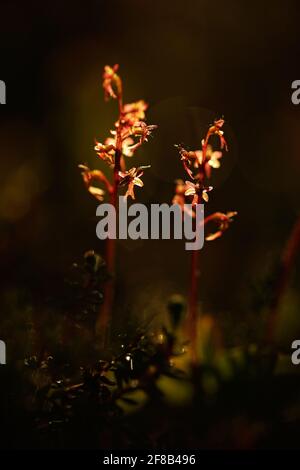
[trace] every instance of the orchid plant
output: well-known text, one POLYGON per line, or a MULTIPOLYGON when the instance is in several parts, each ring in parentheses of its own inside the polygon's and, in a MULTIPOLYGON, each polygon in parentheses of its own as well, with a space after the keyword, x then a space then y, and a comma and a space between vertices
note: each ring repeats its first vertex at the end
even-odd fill
MULTIPOLYGON (((97 156, 112 170, 112 177, 110 181, 100 169, 91 170, 87 165, 79 165, 85 186, 91 195, 101 202, 105 199, 105 195, 109 195, 109 201, 117 210, 119 189, 125 187, 126 191, 124 197, 135 199, 135 186, 143 187, 142 175, 149 166, 133 167, 127 170, 127 160, 134 156, 135 152, 147 141, 152 131, 158 126, 152 125, 147 125, 145 121, 145 115, 148 105, 143 99, 132 103, 123 104, 123 83, 121 78, 118 74, 118 63, 112 67, 108 65, 104 66, 103 81, 105 100, 114 99, 118 104, 118 118, 110 132, 110 136, 103 143, 96 141, 95 148, 97 156)), ((105 285, 104 294, 104 301, 101 307, 96 327, 97 333, 102 335, 104 345, 107 339, 114 295, 115 247, 115 240, 108 236, 106 247, 106 254, 105 259, 110 279, 105 285)))
MULTIPOLYGON (((112 170, 112 178, 108 179, 104 172, 98 169, 91 170, 87 165, 79 165, 84 183, 89 193, 101 203, 108 194, 110 203, 117 209, 119 190, 125 186, 126 190, 124 197, 135 199, 135 187, 143 187, 142 175, 149 166, 132 167, 127 170, 127 159, 131 159, 135 153, 148 139, 152 132, 158 126, 152 125, 147 125, 145 121, 148 104, 143 100, 127 104, 123 104, 123 83, 121 78, 118 74, 118 63, 112 67, 107 65, 104 67, 103 84, 105 99, 115 99, 118 104, 118 118, 104 143, 97 141, 94 146, 97 156, 112 170)), ((187 210, 184 202, 191 202, 192 206, 190 216, 195 217, 195 206, 203 202, 207 203, 213 187, 208 184, 211 177, 211 170, 219 168, 223 150, 227 150, 227 144, 223 131, 224 119, 217 119, 209 128, 205 137, 201 143, 201 150, 189 151, 181 145, 176 145, 179 151, 184 168, 190 179, 186 181, 176 179, 176 187, 173 202, 179 204, 183 210, 187 210), (210 142, 211 136, 217 136, 220 144, 220 150, 214 150, 210 142)), ((107 237, 105 259, 110 278, 104 287, 104 301, 101 307, 96 325, 96 332, 100 334, 103 339, 103 347, 107 342, 114 296, 114 278, 116 249, 114 237, 107 237)), ((192 356, 196 361, 196 342, 198 259, 198 253, 195 249, 192 254, 189 302, 189 326, 192 356)), ((211 241, 219 238, 228 227, 236 212, 216 213, 210 215, 204 219, 204 224, 214 223, 217 228, 206 236, 206 240, 211 241)))
MULTIPOLYGON (((189 215, 195 219, 195 208, 197 204, 206 203, 209 201, 209 194, 214 188, 208 184, 211 177, 211 170, 219 168, 221 159, 223 154, 223 150, 227 151, 228 147, 224 135, 222 128, 224 124, 224 119, 217 119, 209 128, 204 139, 201 141, 201 150, 195 150, 191 151, 184 148, 183 145, 175 145, 179 152, 183 166, 190 179, 184 182, 181 178, 175 181, 175 194, 172 202, 180 205, 183 211, 187 210, 185 204, 188 203, 192 205, 192 209, 189 215), (220 150, 214 150, 209 142, 212 136, 217 136, 220 144, 220 150)), ((199 274, 198 265, 198 251, 194 250, 192 253, 190 277, 190 284, 188 316, 188 332, 191 345, 191 353, 192 361, 195 363, 197 359, 196 347, 197 343, 197 309, 198 287, 198 278, 199 274)), ((205 236, 205 240, 211 241, 221 237, 225 230, 227 230, 233 218, 238 213, 232 211, 225 213, 217 212, 207 216, 204 220, 204 226, 213 223, 216 228, 205 236)))

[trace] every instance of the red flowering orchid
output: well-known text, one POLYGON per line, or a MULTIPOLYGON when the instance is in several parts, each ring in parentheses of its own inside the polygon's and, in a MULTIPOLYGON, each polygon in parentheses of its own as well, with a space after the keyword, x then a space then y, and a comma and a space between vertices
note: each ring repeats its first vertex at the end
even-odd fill
POLYGON ((225 121, 222 117, 221 119, 215 120, 213 125, 211 125, 207 133, 204 143, 204 145, 207 145, 208 143, 209 138, 213 135, 217 135, 219 137, 221 150, 222 149, 224 148, 228 152, 228 148, 227 143, 224 137, 224 133, 222 129, 223 126, 225 121))
POLYGON ((107 142, 107 139, 104 144, 101 143, 96 141, 96 145, 94 146, 94 150, 95 150, 99 158, 100 158, 104 161, 110 166, 112 167, 114 164, 115 143, 114 141, 115 140, 107 142))
MULTIPOLYGON (((127 137, 122 140, 122 155, 123 155, 127 157, 131 157, 134 155, 134 151, 132 148, 133 144, 134 146, 134 141, 131 137, 127 137)), ((113 145, 115 151, 115 138, 111 137, 110 137, 105 140, 105 144, 108 145, 113 145)))
POLYGON ((205 237, 205 240, 210 241, 212 241, 222 236, 224 232, 228 229, 230 224, 233 220, 233 217, 237 215, 237 212, 232 211, 225 213, 217 212, 207 217, 204 221, 205 225, 211 222, 215 223, 217 225, 217 229, 205 237))
MULTIPOLYGON (((221 151, 214 151, 209 143, 206 148, 205 157, 204 159, 204 154, 203 150, 199 150, 195 151, 196 156, 197 154, 197 159, 194 164, 194 168, 201 168, 203 165, 203 175, 200 174, 199 177, 201 180, 201 176, 209 179, 211 176, 211 168, 217 169, 220 168, 220 160, 223 155, 221 151)), ((204 139, 201 144, 204 145, 204 139)))
POLYGON ((201 202, 202 198, 207 203, 209 199, 208 194, 213 188, 212 186, 207 187, 203 187, 198 183, 194 184, 193 182, 187 181, 185 183, 186 188, 185 192, 185 196, 194 196, 193 198, 192 205, 194 205, 200 202, 201 202))
MULTIPOLYGON (((104 66, 103 81, 103 86, 106 99, 111 98, 118 99, 119 105, 119 117, 115 124, 115 128, 110 131, 111 137, 106 138, 104 143, 96 141, 94 148, 98 157, 106 163, 114 170, 115 188, 120 183, 119 172, 126 172, 126 166, 125 157, 132 157, 137 149, 145 142, 147 142, 150 135, 157 126, 153 125, 147 125, 144 120, 145 118, 145 112, 149 105, 143 100, 141 100, 123 105, 123 87, 121 78, 117 73, 119 66, 117 64, 112 67, 108 65, 104 66)), ((93 186, 89 186, 89 192, 94 195, 99 199, 101 195, 94 192, 93 186)), ((82 175, 85 183, 88 173, 83 171, 82 175)), ((134 194, 130 189, 129 195, 134 194)), ((137 179, 134 183, 140 183, 137 179)))
POLYGON ((194 212, 190 208, 186 207, 186 199, 185 192, 187 189, 187 187, 185 183, 182 179, 179 179, 175 180, 175 193, 172 200, 172 204, 178 204, 183 212, 186 212, 189 216, 194 218, 195 216, 194 212))
MULTIPOLYGON (((208 196, 207 192, 213 188, 205 186, 205 181, 211 177, 211 168, 219 168, 222 155, 222 151, 214 151, 208 143, 210 137, 215 134, 219 136, 221 144, 221 148, 227 145, 221 129, 225 121, 221 119, 214 122, 214 125, 209 127, 206 137, 202 141, 202 150, 195 150, 191 151, 184 148, 183 144, 175 145, 178 149, 185 170, 188 174, 190 178, 196 182, 194 186, 190 185, 185 195, 191 195, 193 190, 195 196, 200 196, 200 200, 208 201, 208 196)), ((194 201, 194 205, 197 197, 194 197, 194 201)))
MULTIPOLYGON (((130 196, 135 199, 134 186, 143 186, 143 182, 140 178, 143 173, 143 169, 148 167, 131 168, 133 169, 126 171, 126 157, 132 157, 136 151, 143 143, 147 141, 150 134, 157 126, 153 126, 145 124, 145 112, 148 108, 148 104, 143 99, 132 103, 123 104, 123 84, 118 72, 118 64, 113 66, 105 65, 103 75, 103 85, 105 100, 112 98, 118 100, 118 118, 114 125, 114 129, 110 131, 111 136, 104 140, 104 143, 96 141, 94 148, 98 157, 106 163, 112 170, 112 184, 100 170, 91 170, 85 165, 79 165, 84 183, 89 193, 99 201, 103 201, 106 192, 101 188, 93 185, 94 180, 104 184, 110 196, 110 202, 116 209, 118 206, 118 193, 120 185, 127 185, 126 197, 130 196)), ((106 245, 106 253, 105 257, 108 271, 111 275, 111 281, 105 285, 104 299, 98 319, 96 328, 97 332, 103 330, 107 333, 114 295, 114 288, 113 273, 115 270, 115 241, 112 237, 108 237, 106 245)))
POLYGON ((122 122, 128 124, 126 125, 133 126, 136 122, 140 121, 144 121, 145 117, 145 112, 148 108, 148 104, 143 100, 139 100, 139 101, 127 104, 124 104, 122 112, 122 119, 121 117, 122 122))
POLYGON ((113 188, 106 177, 101 170, 90 170, 89 166, 83 165, 79 165, 79 167, 82 171, 81 174, 84 182, 89 193, 95 197, 98 201, 102 202, 104 198, 105 194, 104 190, 92 184, 96 181, 105 185, 108 193, 112 193, 113 188))
POLYGON ((181 160, 183 163, 184 168, 188 174, 193 180, 194 178, 193 173, 190 167, 195 165, 195 162, 198 161, 198 157, 195 151, 189 151, 184 148, 182 144, 176 144, 175 147, 178 148, 180 156, 181 156, 181 160))
POLYGON ((146 142, 148 141, 148 137, 151 135, 152 131, 156 129, 158 127, 155 125, 148 125, 143 121, 138 121, 133 124, 133 125, 130 130, 130 134, 133 136, 136 136, 140 138, 140 143, 146 142))
MULTIPOLYGON (((193 181, 176 180, 176 185, 175 194, 173 198, 173 203, 179 204, 183 212, 185 211, 185 199, 193 196, 191 217, 196 218, 197 204, 203 201, 208 202, 208 192, 212 190, 212 186, 207 186, 207 181, 211 176, 211 168, 219 168, 222 155, 222 151, 214 151, 209 143, 210 136, 216 135, 219 137, 221 149, 227 150, 227 145, 222 128, 224 123, 223 118, 215 121, 213 125, 209 127, 205 139, 202 140, 202 146, 201 150, 190 151, 185 149, 183 145, 175 145, 178 149, 185 170, 189 176, 193 181)), ((191 347, 192 362, 195 364, 197 360, 197 313, 198 291, 198 250, 193 250, 191 257, 191 270, 189 296, 188 327, 191 347)), ((232 219, 236 214, 236 212, 229 212, 225 214, 218 212, 209 216, 200 223, 199 229, 210 222, 217 224, 217 229, 206 236, 206 240, 214 240, 218 238, 227 230, 232 219)))
POLYGON ((127 171, 121 172, 120 170, 119 174, 120 180, 120 186, 127 185, 128 188, 126 192, 125 197, 126 199, 129 195, 134 201, 135 197, 134 190, 134 186, 144 187, 144 182, 140 179, 143 174, 145 169, 150 168, 150 166, 142 166, 137 168, 134 167, 127 171))

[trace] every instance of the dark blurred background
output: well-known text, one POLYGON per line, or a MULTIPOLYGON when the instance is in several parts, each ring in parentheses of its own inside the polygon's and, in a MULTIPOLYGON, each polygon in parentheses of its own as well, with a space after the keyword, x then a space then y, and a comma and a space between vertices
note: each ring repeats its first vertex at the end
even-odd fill
MULTIPOLYGON (((173 194, 173 180, 185 175, 173 144, 182 142, 191 148, 198 148, 205 131, 214 118, 224 115, 226 120, 224 130, 231 150, 223 157, 221 169, 214 172, 213 181, 214 189, 206 212, 236 210, 240 215, 221 240, 206 245, 201 252, 199 294, 202 312, 227 313, 241 322, 249 308, 245 302, 254 284, 265 275, 279 256, 286 240, 299 214, 300 172, 299 156, 300 108, 291 103, 291 82, 299 78, 299 22, 296 1, 249 2, 235 1, 123 1, 48 2, 3 0, 1 4, 0 77, 7 85, 7 104, 0 108, 1 183, 0 188, 0 250, 2 274, 1 291, 5 306, 17 291, 24 290, 34 297, 48 295, 63 276, 68 266, 90 248, 103 252, 103 247, 95 234, 95 201, 84 189, 77 165, 86 161, 91 167, 102 168, 93 148, 95 138, 103 141, 116 118, 117 109, 114 102, 104 103, 101 82, 103 65, 118 63, 125 87, 125 103, 143 98, 150 103, 148 122, 159 126, 152 139, 140 151, 132 164, 152 164, 144 178, 145 188, 137 191, 137 199, 142 202, 170 202, 173 194)), ((118 271, 118 301, 125 319, 130 314, 143 318, 164 310, 166 299, 173 292, 186 293, 188 280, 188 255, 180 241, 128 241, 119 244, 118 271)), ((293 311, 297 311, 298 297, 294 293, 293 311)), ((9 314, 4 307, 1 312, 2 317, 9 314)))

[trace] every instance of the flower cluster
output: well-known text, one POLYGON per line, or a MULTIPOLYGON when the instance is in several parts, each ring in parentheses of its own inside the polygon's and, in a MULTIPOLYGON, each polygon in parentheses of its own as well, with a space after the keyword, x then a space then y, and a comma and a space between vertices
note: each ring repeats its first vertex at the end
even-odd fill
POLYGON ((94 182, 104 183, 109 193, 113 192, 113 187, 108 180, 102 171, 98 170, 90 170, 89 166, 83 165, 78 165, 81 170, 81 174, 84 182, 87 189, 95 198, 101 202, 104 200, 105 191, 97 186, 94 186, 94 182))
MULTIPOLYGON (((220 167, 220 161, 223 155, 221 150, 228 150, 227 142, 226 142, 222 128, 224 124, 224 119, 218 119, 210 126, 205 137, 201 143, 201 150, 188 150, 181 144, 175 146, 178 150, 185 170, 192 181, 188 180, 184 182, 183 180, 179 179, 175 181, 175 194, 172 202, 180 205, 183 210, 185 210, 185 203, 188 202, 194 206, 199 203, 208 202, 209 198, 208 193, 214 188, 207 183, 211 176, 211 172, 212 168, 217 169, 220 167), (209 139, 214 135, 218 137, 220 145, 220 150, 214 150, 209 143, 209 139)), ((236 212, 230 212, 226 214, 218 212, 204 219, 205 224, 213 220, 217 225, 217 230, 206 237, 206 240, 213 240, 221 236, 228 226, 236 212)), ((195 216, 193 210, 191 216, 195 216)))
POLYGON ((134 190, 134 186, 144 187, 143 186, 144 184, 140 177, 143 175, 145 169, 149 168, 151 166, 143 166, 136 168, 134 167, 127 171, 122 172, 121 170, 119 173, 120 181, 120 185, 127 185, 127 191, 125 195, 125 197, 129 196, 133 199, 135 199, 134 190))
POLYGON ((103 80, 103 87, 106 101, 111 98, 117 100, 119 105, 119 115, 109 136, 102 142, 96 141, 94 148, 98 157, 104 162, 113 170, 114 182, 111 184, 100 170, 91 170, 85 165, 80 165, 82 173, 83 180, 89 192, 101 202, 104 198, 106 191, 111 194, 118 190, 118 186, 127 186, 125 197, 135 198, 134 190, 134 186, 138 186, 142 187, 143 183, 140 178, 143 174, 143 170, 149 166, 137 168, 126 169, 126 158, 133 157, 137 149, 144 143, 148 141, 148 138, 157 126, 151 125, 147 125, 145 121, 145 115, 148 105, 143 99, 132 103, 123 104, 123 85, 121 79, 117 72, 119 67, 117 64, 112 67, 107 65, 104 67, 103 80), (106 190, 96 187, 92 183, 95 181, 105 184, 106 190))
POLYGON ((207 241, 211 241, 216 239, 222 236, 223 232, 227 230, 229 228, 229 224, 233 221, 233 217, 238 214, 236 213, 238 212, 233 211, 225 213, 217 212, 209 216, 205 219, 205 224, 209 224, 211 222, 215 223, 217 228, 207 235, 206 234, 206 239, 207 241))

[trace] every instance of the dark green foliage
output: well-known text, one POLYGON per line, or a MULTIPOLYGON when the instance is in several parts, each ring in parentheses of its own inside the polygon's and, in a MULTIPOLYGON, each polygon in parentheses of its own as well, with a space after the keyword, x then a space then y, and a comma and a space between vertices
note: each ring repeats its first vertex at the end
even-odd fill
POLYGON ((76 321, 82 321, 93 322, 103 299, 103 295, 99 288, 106 280, 108 276, 106 271, 104 259, 92 250, 88 250, 84 255, 84 261, 80 264, 74 263, 68 277, 65 282, 65 289, 62 298, 62 306, 67 314, 76 321))
MULTIPOLYGON (((170 298, 167 305, 170 326, 132 325, 117 335, 107 351, 99 350, 94 330, 97 311, 102 299, 101 286, 107 278, 103 259, 91 250, 85 254, 82 264, 74 264, 63 288, 47 304, 44 316, 37 323, 34 309, 28 307, 28 298, 16 302, 18 309, 24 311, 23 324, 32 324, 29 329, 19 328, 24 338, 30 337, 24 344, 25 360, 18 348, 8 366, 0 369, 2 387, 0 397, 2 420, 7 431, 3 447, 26 448, 140 448, 238 448, 295 447, 295 429, 300 420, 300 382, 296 367, 291 367, 289 355, 284 356, 275 349, 240 341, 234 346, 219 348, 210 337, 200 339, 208 344, 197 366, 191 367, 182 339, 182 331, 185 309, 184 299, 176 295, 170 298), (14 423, 19 423, 17 431, 14 423)), ((264 305, 272 301, 270 296, 264 305)))

